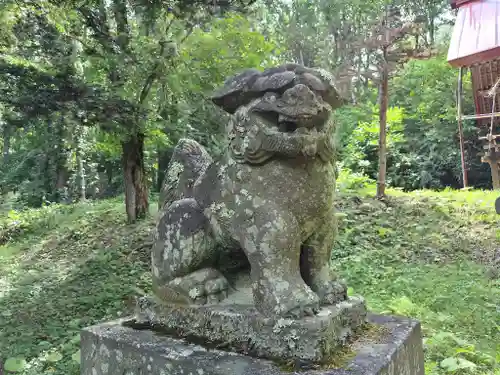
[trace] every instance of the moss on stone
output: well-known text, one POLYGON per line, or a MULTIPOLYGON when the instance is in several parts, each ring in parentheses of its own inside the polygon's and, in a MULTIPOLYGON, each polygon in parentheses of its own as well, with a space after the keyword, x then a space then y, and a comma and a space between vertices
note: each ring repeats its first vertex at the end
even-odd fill
POLYGON ((352 360, 356 357, 358 348, 360 343, 373 343, 382 342, 384 337, 390 333, 387 327, 369 323, 365 323, 364 325, 358 328, 348 340, 346 344, 340 348, 333 356, 320 363, 314 363, 297 360, 296 361, 276 362, 282 371, 293 373, 312 370, 327 370, 343 368, 345 369, 352 360))
POLYGON ((385 326, 369 323, 367 323, 360 328, 362 335, 361 339, 365 342, 369 341, 375 343, 382 342, 384 337, 390 334, 389 329, 385 326))

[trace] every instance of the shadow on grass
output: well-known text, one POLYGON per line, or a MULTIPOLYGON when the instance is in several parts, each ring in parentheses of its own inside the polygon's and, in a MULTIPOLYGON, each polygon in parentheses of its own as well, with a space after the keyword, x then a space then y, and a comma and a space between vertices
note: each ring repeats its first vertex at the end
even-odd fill
POLYGON ((79 348, 79 332, 81 328, 108 319, 113 319, 126 312, 128 299, 135 294, 134 287, 148 288, 150 284, 148 248, 132 253, 135 248, 148 237, 152 225, 151 220, 134 225, 125 225, 123 214, 119 216, 113 207, 102 206, 95 210, 87 210, 73 217, 71 222, 63 222, 50 233, 39 238, 40 243, 27 240, 15 256, 4 257, 4 262, 10 265, 3 267, 4 293, 0 295, 0 353, 4 360, 9 357, 21 357, 27 359, 32 368, 25 370, 25 374, 48 374, 67 375, 79 373, 78 363, 71 358, 79 348), (62 359, 55 362, 43 361, 44 355, 53 349, 62 355, 62 359))

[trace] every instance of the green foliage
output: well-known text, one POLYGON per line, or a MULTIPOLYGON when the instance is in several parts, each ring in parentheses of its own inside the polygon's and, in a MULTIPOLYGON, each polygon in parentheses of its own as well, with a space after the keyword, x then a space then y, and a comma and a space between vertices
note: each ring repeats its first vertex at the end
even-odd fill
MULTIPOLYGON (((475 346, 449 332, 442 331, 438 333, 426 340, 426 345, 432 354, 433 361, 428 364, 430 370, 430 374, 442 373, 453 374, 467 374, 488 373, 492 370, 498 369, 498 360, 492 355, 479 351, 475 346)), ((497 357, 500 353, 496 353, 497 357)), ((494 375, 498 374, 495 371, 494 375)))
POLYGON ((82 180, 87 197, 97 198, 122 192, 122 142, 138 132, 145 134, 144 160, 147 185, 155 185, 159 167, 159 158, 182 136, 194 137, 215 152, 221 147, 220 135, 223 129, 222 114, 207 100, 207 96, 230 75, 242 69, 271 63, 269 56, 275 45, 253 30, 249 20, 234 13, 226 13, 225 17, 211 21, 209 17, 186 28, 186 19, 165 9, 158 10, 153 19, 140 18, 140 12, 129 20, 129 38, 126 51, 110 49, 107 42, 85 28, 88 16, 85 10, 53 6, 43 1, 41 13, 29 5, 10 5, 9 11, 14 15, 11 27, 21 30, 15 33, 16 45, 6 44, 3 71, 8 74, 0 82, 0 89, 5 105, 1 110, 4 122, 0 124, 8 155, 0 166, 0 187, 3 193, 15 192, 19 201, 29 206, 39 206, 45 202, 66 202, 80 199, 82 180), (29 37, 40 41, 39 50, 46 58, 35 64, 26 53, 32 47, 29 37), (57 42, 58 53, 54 54, 50 46, 42 43, 47 33, 57 42), (54 117, 63 118, 56 123, 57 132, 53 132, 54 117), (100 126, 89 129, 94 123, 100 126))
MULTIPOLYGON (((54 205, 49 208, 19 212, 16 217, 26 229, 25 233, 0 247, 0 350, 5 356, 27 360, 21 374, 32 375, 53 374, 68 375, 79 374, 79 332, 82 327, 129 314, 129 300, 135 293, 135 287, 146 289, 150 286, 149 259, 144 249, 135 249, 149 239, 149 235, 154 223, 150 221, 135 225, 126 225, 122 214, 121 198, 98 203, 85 203, 70 206, 54 205)), ((12 222, 15 216, 7 221, 12 222)))
MULTIPOLYGON (((232 12, 242 10, 241 4, 219 4, 220 8, 193 8, 190 2, 179 1, 168 8, 158 2, 147 6, 133 3, 134 13, 127 14, 126 37, 118 29, 118 13, 91 16, 101 13, 97 0, 78 7, 71 0, 55 4, 44 0, 37 7, 30 3, 7 2, 2 8, 3 23, 0 30, 0 47, 2 52, 0 88, 2 100, 0 134, 7 156, 0 165, 0 187, 3 193, 15 192, 21 203, 36 207, 45 202, 73 201, 81 198, 81 181, 88 197, 95 198, 122 193, 122 142, 139 133, 145 134, 143 158, 147 184, 154 185, 161 179, 172 148, 180 137, 191 137, 202 143, 215 155, 224 149, 223 130, 228 115, 213 106, 208 95, 230 75, 249 67, 263 68, 290 60, 323 67, 335 72, 343 89, 350 89, 357 105, 344 107, 337 111, 339 146, 345 167, 374 179, 377 173, 378 126, 377 83, 370 78, 370 65, 377 62, 378 54, 361 42, 371 35, 384 10, 385 2, 333 1, 260 2, 244 15, 232 12)), ((443 46, 437 45, 440 55, 429 60, 412 61, 396 70, 396 76, 390 83, 388 183, 406 189, 460 187, 461 173, 455 115, 456 73, 445 60, 443 46)), ((425 20, 418 42, 431 43, 443 19, 443 4, 432 0, 417 2, 397 2, 398 7, 412 17, 423 16, 425 20)), ((466 124, 470 181, 476 187, 489 187, 489 168, 480 162, 477 154, 480 150, 472 124, 466 124)), ((470 97, 470 82, 467 78, 465 98, 470 97)), ((412 49, 418 43, 407 40, 405 46, 412 49)), ((465 111, 473 111, 470 100, 465 111)))
POLYGON ((70 205, 63 205, 49 204, 37 209, 12 210, 2 213, 2 217, 0 220, 0 244, 5 244, 13 241, 17 241, 21 238, 39 234, 40 232, 44 232, 52 229, 58 225, 58 220, 64 215, 70 215, 76 208, 70 205))
POLYGON ((179 59, 176 63, 176 73, 168 76, 164 100, 165 106, 162 116, 167 124, 165 129, 175 143, 180 137, 190 137, 207 146, 215 154, 219 154, 221 138, 228 115, 212 104, 207 99, 216 88, 222 85, 227 78, 245 69, 255 67, 263 69, 275 63, 275 59, 271 53, 276 47, 272 40, 266 40, 263 35, 253 30, 250 20, 240 15, 234 14, 227 14, 225 18, 216 20, 205 29, 197 29, 185 42, 179 52, 179 59))
POLYGON ((342 192, 344 194, 352 193, 356 193, 368 187, 373 185, 374 180, 372 180, 364 174, 359 172, 354 172, 345 167, 341 163, 340 167, 340 171, 337 178, 336 183, 337 190, 342 192))
MULTIPOLYGON (((341 163, 337 184, 340 233, 335 251, 335 265, 351 286, 349 292, 365 295, 373 311, 413 316, 422 320, 426 342, 426 371, 432 375, 498 374, 500 332, 498 324, 499 282, 484 272, 493 262, 499 239, 498 218, 492 208, 496 195, 478 190, 458 193, 445 188, 462 186, 455 108, 456 71, 447 64, 443 47, 438 45, 439 55, 429 60, 412 61, 397 69, 389 83, 390 107, 388 114, 388 183, 406 190, 425 188, 442 189, 439 194, 420 189, 408 194, 393 189, 385 202, 370 199, 377 171, 378 129, 377 84, 369 74, 380 55, 363 44, 380 20, 386 1, 261 1, 250 14, 238 15, 241 2, 209 4, 198 1, 172 1, 170 10, 162 1, 135 1, 124 32, 119 30, 117 14, 100 14, 99 1, 76 2, 71 1, 5 2, 0 5, 0 136, 4 153, 0 166, 0 353, 8 359, 4 369, 28 375, 79 373, 79 330, 85 326, 128 313, 127 299, 140 287, 150 287, 149 258, 140 247, 154 224, 151 219, 137 225, 124 225, 119 199, 62 205, 80 199, 82 187, 89 199, 122 193, 122 142, 139 133, 145 134, 143 162, 149 187, 157 181, 173 146, 181 136, 195 138, 216 155, 224 149, 222 133, 228 115, 213 107, 207 96, 229 76, 248 67, 266 67, 289 60, 327 68, 335 73, 343 87, 351 90, 356 104, 335 111, 341 163)), ((425 17, 424 27, 416 39, 405 41, 405 46, 434 45, 440 24, 444 22, 444 2, 431 0, 397 2, 405 15, 425 17)), ((474 124, 466 123, 467 157, 472 185, 489 188, 489 168, 480 164, 474 124)), ((466 78, 466 112, 472 113, 470 78, 466 78)))
POLYGON ((81 351, 79 350, 77 351, 71 356, 72 360, 79 364, 81 363, 81 351))
POLYGON ((4 366, 4 370, 11 373, 18 373, 20 372, 26 367, 27 363, 25 359, 23 358, 19 358, 11 357, 6 360, 4 366))
MULTIPOLYGON (((408 189, 423 188, 439 188, 443 186, 461 187, 461 175, 460 152, 456 115, 455 96, 456 90, 457 72, 449 66, 443 54, 433 59, 410 61, 391 83, 391 99, 393 104, 405 109, 404 130, 406 141, 401 150, 401 154, 407 156, 390 169, 390 175, 396 182, 395 186, 400 186, 408 189)), ((489 177, 485 171, 485 166, 480 163, 477 154, 480 150, 477 140, 477 135, 474 129, 476 124, 465 122, 465 136, 469 143, 467 158, 467 163, 471 172, 470 181, 474 186, 485 187, 489 186, 489 177)), ((473 113, 470 77, 464 81, 465 89, 464 96, 466 100, 465 113, 473 113)))
MULTIPOLYGON (((337 120, 340 125, 341 138, 345 143, 341 152, 341 158, 345 166, 349 169, 366 175, 375 180, 378 172, 378 141, 380 128, 379 123, 378 108, 374 106, 370 108, 366 107, 362 109, 356 107, 346 108, 341 112, 336 114, 337 120), (359 112, 363 109, 367 111, 363 116, 359 112)), ((387 138, 388 164, 391 166, 400 157, 399 152, 400 145, 404 142, 403 128, 404 114, 402 108, 390 107, 387 113, 387 138)))
MULTIPOLYGON (((350 285, 350 295, 362 294, 373 311, 415 317, 422 321, 425 340, 427 373, 434 375, 466 375, 471 372, 463 367, 475 367, 474 375, 493 374, 500 340, 497 305, 500 294, 500 285, 497 279, 487 279, 485 271, 499 244, 496 233, 500 220, 492 208, 496 194, 480 191, 457 192, 450 189, 442 192, 420 191, 409 194, 392 189, 385 203, 372 199, 374 184, 365 177, 353 175, 343 168, 339 175, 337 207, 340 230, 334 253, 334 267, 350 285)), ((22 375, 75 375, 79 373, 79 332, 82 327, 130 314, 129 299, 138 293, 137 288, 149 290, 151 281, 148 251, 140 246, 150 239, 154 218, 135 225, 127 225, 122 215, 121 198, 71 205, 53 205, 35 210, 17 211, 0 217, 0 228, 19 226, 23 232, 12 236, 7 243, 0 245, 0 351, 7 357, 25 359, 27 363, 22 375)))
POLYGON ((187 40, 180 53, 182 63, 179 67, 180 78, 189 80, 195 92, 209 93, 224 82, 228 77, 244 69, 255 67, 264 69, 278 62, 271 54, 275 46, 272 42, 266 40, 262 34, 253 30, 250 20, 240 15, 233 14, 213 22, 208 30, 197 29, 191 37, 187 40))
POLYGON ((433 375, 454 374, 494 374, 495 364, 498 371, 500 333, 498 303, 500 296, 500 280, 488 276, 487 269, 493 264, 499 242, 494 231, 500 221, 494 210, 495 194, 483 191, 460 191, 446 190, 440 193, 428 191, 416 191, 410 194, 390 189, 388 199, 384 203, 371 198, 376 187, 369 184, 355 194, 348 190, 338 202, 340 213, 340 234, 334 252, 335 269, 342 274, 355 292, 365 296, 370 309, 383 313, 414 317, 422 322, 425 339, 426 372, 433 375), (476 367, 472 372, 464 367, 476 367), (454 369, 455 365, 463 368, 454 369))
MULTIPOLYGON (((391 186, 411 190, 424 188, 441 189, 447 186, 456 188, 462 186, 462 177, 458 131, 456 116, 455 98, 457 75, 456 70, 450 67, 443 54, 427 60, 414 60, 406 64, 390 82, 390 107, 388 113, 388 170, 387 181, 391 186)), ((376 99, 375 90, 369 86, 365 104, 343 107, 335 113, 338 129, 339 146, 343 162, 349 169, 365 174, 371 178, 376 178, 378 171, 378 109, 373 103, 376 99)), ((478 140, 474 122, 465 122, 466 154, 466 162, 469 173, 469 184, 481 188, 490 187, 489 167, 480 161, 478 153, 482 151, 482 147, 478 140)), ((464 109, 465 113, 473 113, 470 77, 466 77, 464 84, 466 104, 464 109)))

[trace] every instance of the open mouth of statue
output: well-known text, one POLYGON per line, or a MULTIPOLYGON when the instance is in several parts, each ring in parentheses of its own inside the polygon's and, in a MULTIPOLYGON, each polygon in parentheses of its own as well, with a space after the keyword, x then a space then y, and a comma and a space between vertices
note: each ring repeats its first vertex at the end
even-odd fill
POLYGON ((311 129, 315 128, 319 131, 323 128, 324 124, 329 118, 323 113, 319 113, 317 114, 302 114, 291 117, 292 116, 280 116, 278 123, 280 130, 286 132, 292 132, 299 128, 311 129))
POLYGON ((284 121, 280 121, 278 124, 280 131, 285 132, 294 132, 298 127, 296 122, 286 120, 284 121))

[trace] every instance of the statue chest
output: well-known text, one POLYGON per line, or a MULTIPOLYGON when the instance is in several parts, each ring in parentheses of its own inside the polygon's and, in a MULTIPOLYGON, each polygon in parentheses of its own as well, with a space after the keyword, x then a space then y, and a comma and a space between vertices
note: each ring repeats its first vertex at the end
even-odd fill
POLYGON ((311 217, 322 217, 325 212, 329 212, 333 204, 335 189, 335 173, 333 165, 328 163, 323 163, 318 160, 303 164, 291 163, 286 163, 282 161, 271 161, 261 166, 251 166, 236 164, 227 169, 224 180, 222 190, 226 192, 226 199, 233 201, 231 205, 238 205, 245 201, 246 196, 252 200, 256 199, 292 213, 299 219, 305 216, 310 221, 311 217))

